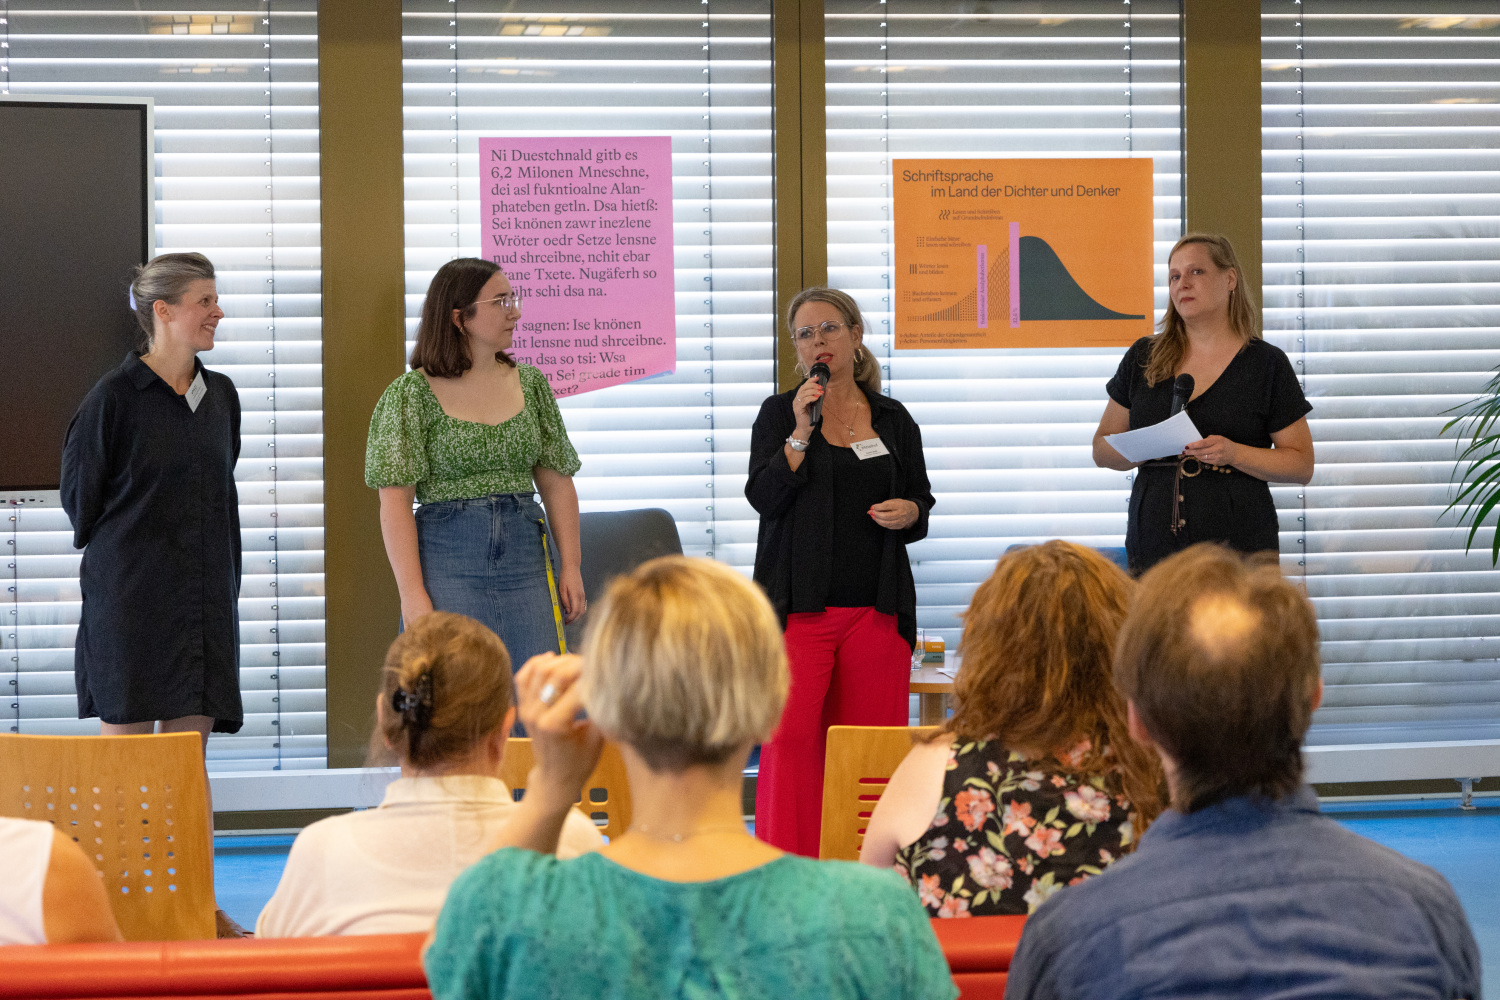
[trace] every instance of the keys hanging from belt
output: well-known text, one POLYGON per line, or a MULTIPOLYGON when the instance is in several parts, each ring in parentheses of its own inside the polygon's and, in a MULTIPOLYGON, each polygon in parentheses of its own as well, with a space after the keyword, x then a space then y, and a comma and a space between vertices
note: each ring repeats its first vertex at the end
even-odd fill
POLYGON ((1174 536, 1178 536, 1186 528, 1187 522, 1185 515, 1185 497, 1182 491, 1182 479, 1193 478, 1206 471, 1210 471, 1228 475, 1236 470, 1231 466, 1222 466, 1210 464, 1191 456, 1180 456, 1175 459, 1154 460, 1143 464, 1150 467, 1171 467, 1175 469, 1173 484, 1173 497, 1170 530, 1174 536), (1192 470, 1188 470, 1188 463, 1192 463, 1192 470))

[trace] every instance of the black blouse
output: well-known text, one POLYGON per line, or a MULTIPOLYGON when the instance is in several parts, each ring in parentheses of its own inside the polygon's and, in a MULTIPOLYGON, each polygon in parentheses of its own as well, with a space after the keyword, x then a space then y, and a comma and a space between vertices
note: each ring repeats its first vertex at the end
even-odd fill
MULTIPOLYGON (((835 562, 840 556, 834 542, 836 451, 818 432, 813 434, 800 467, 793 473, 785 457, 784 442, 796 427, 792 406, 796 388, 766 399, 753 426, 746 496, 760 516, 754 579, 763 587, 784 624, 788 613, 821 612, 828 608, 835 562)), ((904 546, 926 537, 933 498, 925 467, 920 430, 904 406, 890 397, 866 392, 874 429, 890 453, 887 498, 905 498, 918 507, 918 521, 904 530, 879 529, 883 537, 874 609, 897 617, 898 630, 911 646, 916 638, 916 600, 914 580, 904 546)))
POLYGON ((75 672, 80 718, 96 716, 109 723, 122 724, 203 715, 211 717, 216 732, 238 732, 244 719, 238 680, 239 646, 238 599, 241 577, 241 540, 234 470, 240 449, 240 405, 236 387, 228 376, 196 366, 208 389, 195 410, 133 352, 88 393, 71 422, 64 444, 61 490, 63 505, 74 527, 74 546, 85 549, 80 571, 83 604, 75 648, 75 672))
POLYGON ((869 514, 870 507, 890 498, 891 460, 888 455, 862 459, 851 448, 831 447, 829 451, 832 459, 835 479, 833 530, 833 550, 840 555, 834 562, 826 604, 835 607, 873 607, 877 600, 879 575, 886 531, 869 514))
MULTIPOLYGON (((1172 492, 1176 475, 1172 468, 1146 465, 1135 470, 1125 539, 1130 570, 1138 574, 1174 552, 1200 541, 1219 541, 1245 552, 1279 549, 1279 525, 1268 483, 1242 472, 1220 473, 1206 470, 1181 482, 1186 529, 1175 537, 1170 530, 1172 492)), ((1259 338, 1250 340, 1209 387, 1184 407, 1202 436, 1219 435, 1237 443, 1259 448, 1272 447, 1271 435, 1287 428, 1311 411, 1289 359, 1280 349, 1259 338)), ((1129 410, 1131 430, 1161 422, 1170 416, 1174 382, 1167 378, 1150 387, 1144 375, 1154 337, 1143 337, 1128 350, 1106 388, 1111 399, 1129 410)))

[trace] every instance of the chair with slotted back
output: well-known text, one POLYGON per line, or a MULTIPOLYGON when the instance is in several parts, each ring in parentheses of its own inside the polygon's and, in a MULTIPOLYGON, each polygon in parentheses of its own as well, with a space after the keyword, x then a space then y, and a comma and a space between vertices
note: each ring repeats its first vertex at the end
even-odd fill
POLYGON ((938 727, 880 727, 834 726, 828 730, 824 781, 819 855, 821 859, 858 860, 869 818, 891 776, 911 749, 916 738, 936 731, 938 727))
POLYGON ((86 736, 82 737, 0 734, 0 815, 46 821, 78 842, 98 868, 123 935, 129 941, 215 938, 215 904, 212 837, 201 739, 195 732, 136 736, 86 736))
MULTIPOLYGON (((595 822, 602 834, 611 839, 623 833, 630 825, 632 813, 630 791, 623 760, 618 747, 612 743, 606 743, 596 768, 585 784, 582 797, 576 805, 595 822)), ((512 737, 507 742, 501 765, 501 778, 515 795, 524 793, 533 761, 531 739, 512 737)))

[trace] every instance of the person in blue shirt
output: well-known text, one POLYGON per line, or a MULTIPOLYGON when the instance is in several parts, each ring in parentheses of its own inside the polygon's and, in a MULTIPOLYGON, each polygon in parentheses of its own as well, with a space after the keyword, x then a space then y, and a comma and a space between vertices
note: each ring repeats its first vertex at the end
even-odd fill
POLYGON ((1128 724, 1135 740, 1156 747, 1167 777, 1172 805, 1144 835, 1136 852, 1094 878, 1058 893, 1029 919, 1008 974, 1008 1000, 1195 997, 1479 998, 1480 962, 1477 946, 1457 897, 1443 876, 1322 817, 1313 791, 1303 783, 1302 741, 1322 695, 1315 613, 1302 591, 1282 577, 1276 564, 1205 542, 1169 557, 1144 574, 1116 646, 1114 680, 1127 700, 1128 724))
POLYGON ((752 745, 766 738, 782 711, 788 687, 787 659, 777 616, 760 588, 723 563, 675 556, 652 560, 614 581, 590 625, 583 656, 534 656, 516 677, 519 712, 533 741, 534 762, 526 795, 496 840, 498 848, 453 882, 424 961, 434 1000, 693 997, 765 1000, 814 997, 838 1000, 953 1000, 957 992, 927 915, 908 885, 894 874, 849 862, 825 862, 788 854, 750 836, 741 817, 742 771, 752 745), (564 861, 553 855, 564 820, 596 765, 605 736, 620 744, 632 799, 629 827, 597 853, 564 861))

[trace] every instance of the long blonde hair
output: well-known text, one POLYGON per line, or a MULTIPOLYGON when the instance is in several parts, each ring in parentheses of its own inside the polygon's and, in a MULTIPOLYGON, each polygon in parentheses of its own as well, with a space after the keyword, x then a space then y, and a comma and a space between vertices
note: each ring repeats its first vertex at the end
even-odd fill
MULTIPOLYGON (((1255 306, 1242 269, 1230 241, 1222 235, 1193 232, 1180 238, 1169 253, 1168 262, 1183 247, 1192 244, 1202 244, 1208 251, 1211 261, 1220 270, 1234 270, 1238 280, 1230 295, 1227 307, 1230 325, 1245 343, 1262 336, 1257 327, 1255 306)), ((1157 335, 1153 340, 1146 368, 1146 380, 1149 387, 1174 378, 1187 350, 1187 336, 1185 324, 1170 298, 1157 335)))
MULTIPOLYGON (((853 298, 841 290, 822 286, 814 286, 803 290, 796 295, 789 306, 786 318, 788 331, 794 334, 793 323, 797 311, 808 302, 819 302, 831 305, 838 309, 852 337, 857 327, 861 338, 861 345, 856 348, 852 375, 855 381, 869 394, 879 394, 881 390, 881 368, 869 348, 862 345, 864 326, 858 305, 853 298)), ((808 374, 799 361, 795 369, 805 379, 808 374)))
POLYGON ((995 740, 1009 750, 1058 756, 1086 739, 1090 748, 1064 765, 1086 773, 1106 772, 1111 793, 1125 795, 1136 815, 1137 832, 1143 831, 1163 809, 1163 775, 1156 756, 1129 737, 1125 700, 1112 682, 1112 652, 1135 586, 1122 570, 1096 550, 1059 539, 1007 553, 977 590, 963 618, 962 663, 954 685, 955 713, 939 736, 962 741, 995 740))

